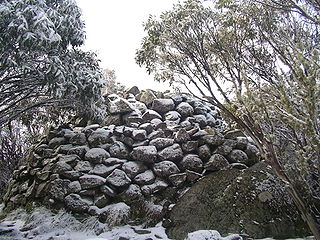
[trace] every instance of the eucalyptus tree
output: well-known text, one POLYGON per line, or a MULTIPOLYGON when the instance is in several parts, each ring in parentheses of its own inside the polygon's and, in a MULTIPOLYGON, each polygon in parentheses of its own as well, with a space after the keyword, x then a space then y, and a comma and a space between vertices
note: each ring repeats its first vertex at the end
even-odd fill
POLYGON ((103 82, 103 78, 95 54, 82 51, 78 47, 82 45, 85 39, 84 24, 81 18, 81 12, 73 0, 5 0, 0 2, 0 121, 1 125, 28 114, 37 115, 39 111, 48 114, 49 108, 53 106, 55 110, 62 109, 75 109, 90 112, 95 116, 104 112, 98 111, 97 103, 101 101, 100 92, 103 82))
POLYGON ((308 224, 316 239, 320 239, 319 207, 320 193, 320 109, 319 26, 319 10, 317 1, 295 1, 223 0, 203 3, 199 0, 188 0, 183 3, 175 5, 173 9, 162 14, 159 19, 150 16, 144 26, 147 36, 142 40, 141 47, 137 51, 136 60, 139 65, 146 67, 147 72, 154 73, 156 80, 182 84, 193 94, 206 100, 218 107, 255 141, 262 155, 272 167, 277 176, 283 180, 294 202, 308 224))

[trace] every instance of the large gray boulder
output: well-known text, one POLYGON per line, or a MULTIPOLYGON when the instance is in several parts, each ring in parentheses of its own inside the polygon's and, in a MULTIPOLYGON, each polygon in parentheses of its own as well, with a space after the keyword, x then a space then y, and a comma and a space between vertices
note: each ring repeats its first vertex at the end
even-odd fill
POLYGON ((170 238, 177 239, 184 239, 188 232, 204 229, 214 229, 218 231, 222 234, 235 233, 244 233, 254 238, 264 238, 268 237, 283 238, 288 238, 309 235, 306 224, 301 218, 292 201, 285 190, 283 185, 272 173, 270 169, 264 162, 260 162, 252 167, 245 170, 234 169, 214 172, 199 181, 191 187, 189 191, 182 196, 172 210, 169 217, 173 224, 167 229, 167 233, 170 238))

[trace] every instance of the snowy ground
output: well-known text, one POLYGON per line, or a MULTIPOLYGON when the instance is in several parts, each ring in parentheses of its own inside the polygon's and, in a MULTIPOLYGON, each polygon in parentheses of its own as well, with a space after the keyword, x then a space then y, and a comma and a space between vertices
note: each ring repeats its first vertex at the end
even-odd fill
MULTIPOLYGON (((105 225, 100 223, 96 218, 90 218, 83 222, 80 222, 68 213, 61 211, 55 214, 44 208, 36 208, 31 213, 27 214, 25 210, 17 210, 7 215, 4 219, 0 219, 0 240, 24 240, 28 239, 41 240, 157 240, 161 239, 166 240, 170 240, 167 236, 164 229, 160 223, 154 227, 145 229, 140 226, 129 226, 129 225, 108 229, 105 225)), ((222 238, 218 232, 211 230, 202 231, 204 230, 188 234, 187 240, 239 240, 242 238, 238 235, 232 235, 222 238)), ((0 205, 0 216, 1 218, 2 209, 3 205, 0 205)), ((273 240, 269 238, 263 240, 273 240)), ((298 240, 302 239, 294 239, 298 240)))

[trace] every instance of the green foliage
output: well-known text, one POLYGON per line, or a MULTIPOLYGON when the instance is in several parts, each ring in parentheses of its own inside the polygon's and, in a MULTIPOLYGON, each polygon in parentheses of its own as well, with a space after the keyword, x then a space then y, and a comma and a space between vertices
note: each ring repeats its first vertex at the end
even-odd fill
POLYGON ((0 123, 2 124, 20 117, 27 113, 34 115, 39 107, 48 114, 49 106, 59 109, 67 109, 87 111, 95 115, 103 114, 95 104, 102 101, 100 94, 103 77, 94 53, 84 52, 76 48, 84 42, 84 24, 80 18, 81 14, 80 10, 72 0, 61 1, 51 0, 11 0, 9 1, 1 1, 0 6, 0 93, 0 123))

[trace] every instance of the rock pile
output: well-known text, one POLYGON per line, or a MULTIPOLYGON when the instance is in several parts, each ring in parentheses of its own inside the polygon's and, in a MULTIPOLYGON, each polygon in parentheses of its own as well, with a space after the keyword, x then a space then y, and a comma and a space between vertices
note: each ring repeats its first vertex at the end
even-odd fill
POLYGON ((103 125, 95 124, 80 128, 62 128, 53 130, 34 148, 27 165, 21 167, 14 172, 14 177, 10 180, 4 200, 7 206, 14 207, 34 201, 40 201, 48 203, 56 207, 65 207, 74 213, 87 213, 93 215, 99 215, 100 220, 115 226, 129 218, 143 217, 154 214, 150 218, 155 221, 162 217, 167 205, 173 203, 192 184, 200 178, 207 172, 230 168, 244 169, 258 162, 258 150, 241 132, 233 131, 222 135, 223 123, 219 113, 213 106, 187 96, 174 95, 169 93, 158 95, 152 91, 129 93, 126 99, 115 95, 109 96, 108 110, 110 114, 103 125), (110 216, 116 216, 118 220, 111 220, 110 216))

